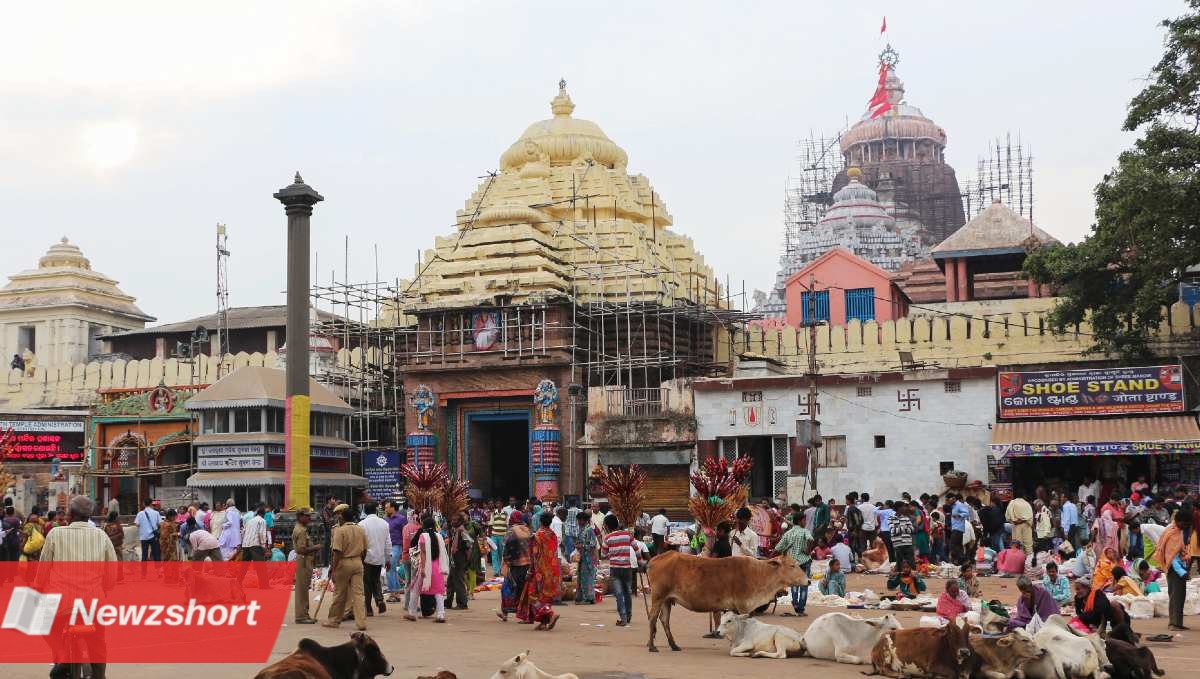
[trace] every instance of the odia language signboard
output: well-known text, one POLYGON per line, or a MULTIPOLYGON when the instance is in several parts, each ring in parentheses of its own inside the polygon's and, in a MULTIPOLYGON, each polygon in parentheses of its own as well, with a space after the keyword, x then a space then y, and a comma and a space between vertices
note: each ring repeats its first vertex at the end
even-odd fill
POLYGON ((366 452, 363 456, 363 471, 368 483, 367 495, 376 500, 381 501, 399 498, 401 494, 400 451, 386 451, 374 450, 366 452))
POLYGON ((1182 369, 1179 364, 1143 367, 1105 368, 1065 371, 1019 372, 1002 371, 998 375, 998 394, 999 417, 1003 419, 1097 415, 1112 415, 1180 412, 1185 410, 1182 369))

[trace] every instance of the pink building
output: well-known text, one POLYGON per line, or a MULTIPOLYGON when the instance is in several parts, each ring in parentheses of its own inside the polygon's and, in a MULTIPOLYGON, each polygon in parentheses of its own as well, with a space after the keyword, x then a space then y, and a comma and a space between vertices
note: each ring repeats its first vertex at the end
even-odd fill
POLYGON ((904 317, 907 313, 909 300, 893 281, 890 273, 843 248, 834 248, 787 278, 785 292, 787 325, 799 326, 808 320, 811 294, 815 319, 834 325, 844 325, 850 320, 886 320, 904 317), (808 291, 810 274, 814 279, 815 292, 808 291))

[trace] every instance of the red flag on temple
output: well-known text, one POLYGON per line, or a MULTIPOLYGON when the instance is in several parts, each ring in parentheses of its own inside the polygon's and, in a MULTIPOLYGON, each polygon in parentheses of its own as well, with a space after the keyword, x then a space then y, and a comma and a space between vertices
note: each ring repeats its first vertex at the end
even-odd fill
POLYGON ((880 32, 882 35, 885 31, 886 33, 887 25, 886 20, 886 16, 884 16, 882 22, 880 32))
POLYGON ((892 108, 886 85, 889 66, 885 63, 880 64, 879 78, 876 90, 868 105, 869 114, 871 119, 877 118, 892 108))

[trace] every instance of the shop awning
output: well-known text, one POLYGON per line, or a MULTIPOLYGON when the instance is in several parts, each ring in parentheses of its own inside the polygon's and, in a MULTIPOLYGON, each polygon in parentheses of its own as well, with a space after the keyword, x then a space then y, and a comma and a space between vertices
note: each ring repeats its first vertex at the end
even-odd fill
MULTIPOLYGON (((284 486, 285 473, 281 471, 242 471, 214 472, 197 472, 188 478, 187 487, 228 487, 274 485, 284 486)), ((347 473, 325 472, 315 472, 310 475, 310 485, 318 487, 367 487, 367 478, 347 473)))
POLYGON ((1200 429, 1194 414, 1178 416, 1136 417, 1101 419, 1076 419, 1051 421, 1005 422, 992 425, 991 450, 995 456, 1135 455, 1142 454, 1200 454, 1200 429))

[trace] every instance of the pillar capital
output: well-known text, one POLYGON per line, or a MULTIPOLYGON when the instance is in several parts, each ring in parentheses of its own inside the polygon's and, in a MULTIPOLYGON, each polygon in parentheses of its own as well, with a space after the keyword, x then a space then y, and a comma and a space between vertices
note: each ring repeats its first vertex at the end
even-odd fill
POLYGON ((299 172, 296 172, 293 183, 274 193, 273 197, 285 205, 285 213, 290 214, 298 212, 306 214, 312 214, 312 206, 325 199, 316 190, 304 182, 299 172))

